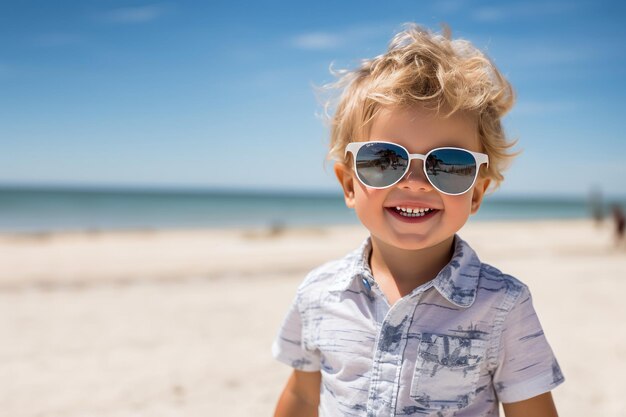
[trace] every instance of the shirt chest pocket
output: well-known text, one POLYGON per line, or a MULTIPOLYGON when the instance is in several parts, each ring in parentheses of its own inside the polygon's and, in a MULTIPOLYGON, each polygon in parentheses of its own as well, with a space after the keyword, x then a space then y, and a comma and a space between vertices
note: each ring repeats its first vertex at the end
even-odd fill
POLYGON ((486 342, 482 340, 450 335, 424 333, 418 349, 415 369, 410 392, 412 399, 427 409, 437 410, 450 408, 459 409, 466 407, 473 399, 480 372, 480 368, 485 356, 486 342))

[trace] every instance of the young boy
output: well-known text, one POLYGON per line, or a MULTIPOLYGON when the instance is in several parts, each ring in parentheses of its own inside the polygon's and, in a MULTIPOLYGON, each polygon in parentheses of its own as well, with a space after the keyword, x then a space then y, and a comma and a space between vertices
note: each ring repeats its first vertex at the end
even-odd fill
POLYGON ((337 160, 334 170, 343 189, 346 205, 353 209, 370 234, 362 246, 341 259, 324 264, 308 274, 300 287, 271 350, 275 358, 295 368, 278 402, 275 416, 498 416, 501 401, 507 417, 557 417, 550 391, 565 380, 537 318, 528 287, 517 279, 481 262, 470 246, 456 234, 471 214, 476 213, 490 184, 497 186, 503 179, 501 171, 512 155, 501 125, 501 117, 514 105, 513 89, 487 57, 466 41, 451 40, 448 30, 441 36, 412 24, 393 38, 387 52, 344 74, 333 87, 343 91, 332 121, 330 155, 337 160))

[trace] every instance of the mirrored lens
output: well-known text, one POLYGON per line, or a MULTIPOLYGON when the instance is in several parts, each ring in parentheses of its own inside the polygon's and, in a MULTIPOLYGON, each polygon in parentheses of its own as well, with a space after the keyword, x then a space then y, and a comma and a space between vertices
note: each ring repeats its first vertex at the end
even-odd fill
POLYGON ((356 158, 356 167, 357 173, 362 182, 371 187, 386 187, 398 181, 404 174, 409 163, 409 159, 408 155, 404 149, 396 145, 377 142, 372 142, 361 147, 357 153, 356 158))
POLYGON ((431 152, 428 156, 425 162, 425 166, 427 175, 432 184, 441 191, 451 194, 460 194, 469 190, 473 183, 476 175, 477 166, 476 161, 473 155, 467 151, 454 149, 442 149, 431 152))

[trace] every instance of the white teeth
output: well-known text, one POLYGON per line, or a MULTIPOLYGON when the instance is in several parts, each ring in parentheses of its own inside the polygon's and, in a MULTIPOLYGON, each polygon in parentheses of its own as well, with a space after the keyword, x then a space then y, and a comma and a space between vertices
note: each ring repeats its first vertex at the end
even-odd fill
POLYGON ((433 209, 427 208, 406 208, 398 206, 396 206, 396 209, 402 211, 410 213, 422 212, 430 210, 434 210, 433 209))
POLYGON ((396 210, 397 210, 399 214, 405 217, 420 217, 425 215, 434 210, 435 209, 425 208, 406 208, 398 206, 396 206, 396 210))

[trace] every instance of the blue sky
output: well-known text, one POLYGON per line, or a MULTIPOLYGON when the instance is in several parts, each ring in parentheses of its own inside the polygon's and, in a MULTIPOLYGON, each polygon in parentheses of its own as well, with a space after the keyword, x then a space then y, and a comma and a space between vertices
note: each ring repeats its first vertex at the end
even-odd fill
POLYGON ((327 67, 352 68, 361 60, 383 53, 389 40, 404 22, 414 21, 439 31, 439 22, 449 23, 454 36, 469 39, 490 56, 514 85, 519 98, 516 107, 504 120, 508 135, 518 138, 522 154, 507 173, 500 194, 586 195, 594 185, 609 195, 626 195, 626 143, 623 126, 626 91, 626 14, 622 3, 594 1, 535 2, 425 1, 206 2, 104 1, 3 1, 0 5, 0 184, 41 184, 123 186, 151 186, 314 191, 338 189, 330 164, 323 166, 329 133, 315 113, 322 112, 312 87, 334 80, 327 67))

